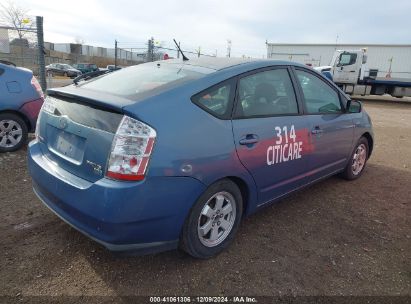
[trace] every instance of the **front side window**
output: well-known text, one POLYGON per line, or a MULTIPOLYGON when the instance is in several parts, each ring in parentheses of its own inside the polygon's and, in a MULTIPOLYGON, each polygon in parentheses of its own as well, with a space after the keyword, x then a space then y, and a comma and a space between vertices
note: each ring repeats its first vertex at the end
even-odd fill
POLYGON ((236 117, 244 118, 258 116, 269 116, 293 114, 298 114, 298 107, 292 84, 287 69, 275 69, 252 74, 239 80, 238 99, 236 111, 236 117))
POLYGON ((230 107, 230 99, 232 87, 231 83, 224 83, 210 88, 192 97, 192 101, 199 106, 211 114, 220 118, 224 118, 229 117, 231 113, 229 113, 232 107, 230 107))
POLYGON ((355 63, 357 58, 357 54, 353 53, 349 53, 345 52, 340 55, 338 66, 342 66, 351 65, 355 63))
POLYGON ((300 70, 296 70, 297 77, 302 89, 304 97, 305 103, 308 113, 312 114, 327 113, 336 113, 341 112, 341 106, 339 98, 338 93, 334 90, 326 83, 318 77, 310 73, 300 70))

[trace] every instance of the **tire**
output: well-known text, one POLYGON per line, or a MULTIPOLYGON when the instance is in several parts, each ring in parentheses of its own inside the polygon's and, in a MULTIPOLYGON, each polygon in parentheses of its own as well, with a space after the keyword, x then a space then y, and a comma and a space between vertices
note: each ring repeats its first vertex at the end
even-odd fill
POLYGON ((343 173, 342 172, 342 177, 348 180, 354 180, 358 178, 363 174, 369 154, 369 148, 368 141, 365 137, 361 137, 357 143, 350 157, 350 159, 343 173))
POLYGON ((220 253, 230 245, 238 229, 241 220, 243 208, 243 201, 241 193, 237 185, 228 179, 223 179, 213 184, 201 195, 192 208, 185 222, 180 239, 180 248, 195 258, 206 259, 214 256, 220 253))
POLYGON ((4 113, 0 115, 0 152, 10 152, 15 151, 19 149, 27 142, 28 134, 28 129, 27 125, 24 120, 17 115, 10 113, 4 113))

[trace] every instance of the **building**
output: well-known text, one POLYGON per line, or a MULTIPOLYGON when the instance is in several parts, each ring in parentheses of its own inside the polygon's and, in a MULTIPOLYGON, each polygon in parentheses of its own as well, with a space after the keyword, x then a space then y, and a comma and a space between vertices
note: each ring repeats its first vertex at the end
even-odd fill
POLYGON ((322 44, 297 44, 275 43, 267 43, 267 58, 281 60, 288 60, 314 66, 325 66, 330 64, 335 50, 357 50, 366 47, 368 56, 367 65, 369 69, 378 69, 378 77, 386 77, 391 65, 391 76, 397 78, 411 78, 411 44, 322 44))

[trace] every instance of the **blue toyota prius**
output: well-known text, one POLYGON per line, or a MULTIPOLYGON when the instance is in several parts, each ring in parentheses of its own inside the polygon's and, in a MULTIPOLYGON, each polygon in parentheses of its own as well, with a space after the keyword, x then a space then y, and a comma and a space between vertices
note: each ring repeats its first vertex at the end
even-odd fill
POLYGON ((226 248, 234 238, 242 218, 269 204, 274 202, 295 191, 322 179, 339 173, 349 181, 360 177, 373 148, 373 136, 371 120, 358 101, 351 100, 330 81, 312 69, 295 63, 278 61, 212 58, 185 61, 171 60, 148 63, 127 68, 62 88, 49 90, 37 123, 36 138, 29 145, 29 167, 35 193, 58 216, 81 232, 113 251, 130 251, 143 253, 180 248, 196 258, 206 258, 216 255, 226 248))

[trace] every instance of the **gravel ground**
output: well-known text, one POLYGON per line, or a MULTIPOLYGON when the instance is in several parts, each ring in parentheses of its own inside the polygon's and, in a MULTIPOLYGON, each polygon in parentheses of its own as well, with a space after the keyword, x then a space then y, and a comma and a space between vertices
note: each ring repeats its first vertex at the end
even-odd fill
POLYGON ((0 278, 0 294, 16 297, 35 295, 122 295, 240 295, 347 295, 396 295, 411 296, 411 207, 411 106, 406 104, 367 102, 365 107, 373 119, 376 138, 374 153, 362 177, 350 183, 335 176, 297 193, 243 221, 237 237, 229 249, 214 259, 204 261, 193 259, 182 253, 174 251, 149 256, 118 258, 64 223, 42 205, 32 191, 26 164, 26 151, 0 155, 0 239, 1 243, 0 278))

